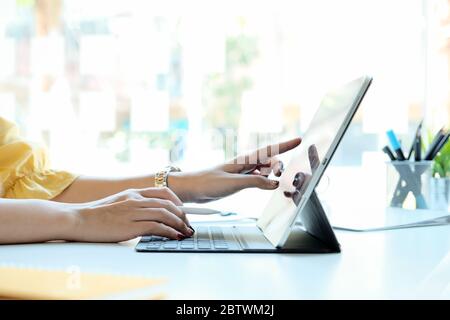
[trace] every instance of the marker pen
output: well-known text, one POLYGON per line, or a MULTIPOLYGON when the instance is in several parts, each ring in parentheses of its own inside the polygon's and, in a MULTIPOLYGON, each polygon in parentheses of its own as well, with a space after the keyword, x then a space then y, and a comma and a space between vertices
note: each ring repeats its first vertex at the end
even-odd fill
POLYGON ((393 130, 390 130, 386 132, 391 145, 397 156, 397 160, 402 161, 406 160, 406 159, 401 148, 401 146, 393 130))
POLYGON ((391 161, 395 161, 397 160, 396 158, 389 147, 390 146, 386 146, 382 148, 383 152, 387 154, 391 161))

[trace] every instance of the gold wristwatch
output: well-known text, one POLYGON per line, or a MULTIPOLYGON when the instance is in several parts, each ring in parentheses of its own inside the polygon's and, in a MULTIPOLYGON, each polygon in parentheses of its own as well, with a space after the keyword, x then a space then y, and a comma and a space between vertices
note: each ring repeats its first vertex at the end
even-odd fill
POLYGON ((156 173, 155 178, 155 187, 160 188, 167 187, 167 182, 168 174, 171 172, 178 172, 182 171, 177 167, 173 166, 167 166, 162 170, 156 173))

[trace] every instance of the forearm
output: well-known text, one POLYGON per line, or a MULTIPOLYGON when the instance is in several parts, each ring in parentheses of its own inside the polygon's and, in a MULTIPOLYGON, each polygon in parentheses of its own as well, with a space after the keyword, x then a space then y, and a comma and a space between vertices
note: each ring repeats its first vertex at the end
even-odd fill
POLYGON ((76 226, 76 219, 73 210, 77 206, 42 200, 18 200, 0 199, 0 244, 15 243, 24 243, 43 242, 53 240, 71 240, 72 233, 76 226))
POLYGON ((63 192, 52 200, 57 202, 76 203, 88 202, 101 199, 128 189, 140 189, 154 186, 154 175, 144 175, 142 176, 119 178, 101 178, 82 176, 78 178, 63 192))
MULTIPOLYGON (((154 174, 131 177, 119 178, 99 178, 82 176, 77 179, 63 193, 51 200, 67 203, 80 203, 98 200, 123 191, 129 189, 140 189, 154 187, 155 183, 154 174)), ((184 202, 190 202, 194 200, 192 195, 195 173, 170 173, 168 179, 168 187, 184 202)))

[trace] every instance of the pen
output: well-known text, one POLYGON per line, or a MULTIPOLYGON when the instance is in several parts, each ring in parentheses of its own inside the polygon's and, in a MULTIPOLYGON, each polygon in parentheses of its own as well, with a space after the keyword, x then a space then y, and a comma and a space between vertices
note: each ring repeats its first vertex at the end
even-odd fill
POLYGON ((406 160, 406 159, 404 155, 399 142, 393 130, 389 130, 388 132, 387 130, 387 135, 391 144, 391 145, 395 152, 397 156, 397 160, 402 161, 406 160))
POLYGON ((415 138, 414 147, 415 161, 421 161, 421 153, 422 141, 421 134, 422 124, 422 120, 417 129, 415 138))
POLYGON ((390 146, 386 146, 384 147, 383 147, 382 151, 386 153, 390 159, 391 161, 395 161, 396 159, 394 155, 389 147, 390 146))
POLYGON ((441 139, 439 143, 436 147, 432 155, 430 160, 433 160, 439 152, 444 146, 447 142, 450 136, 450 133, 448 133, 444 136, 445 137, 441 139))
POLYGON ((427 151, 425 156, 425 160, 431 160, 435 150, 441 140, 441 139, 445 138, 444 128, 443 130, 443 128, 438 131, 438 132, 431 143, 427 151))
MULTIPOLYGON (((422 127, 423 119, 419 124, 417 128, 413 137, 410 149, 408 154, 407 158, 409 161, 411 157, 414 150, 414 154, 416 152, 417 136, 420 135, 421 127, 422 127)), ((415 161, 417 161, 416 158, 415 161)))
POLYGON ((414 137, 409 150, 408 155, 406 159, 409 160, 410 160, 410 159, 412 155, 414 149, 415 151, 416 139, 415 137, 414 137))
POLYGON ((224 212, 212 209, 207 208, 193 207, 187 207, 181 206, 179 207, 185 214, 204 215, 208 215, 219 214, 223 216, 234 215, 236 214, 229 212, 224 212))

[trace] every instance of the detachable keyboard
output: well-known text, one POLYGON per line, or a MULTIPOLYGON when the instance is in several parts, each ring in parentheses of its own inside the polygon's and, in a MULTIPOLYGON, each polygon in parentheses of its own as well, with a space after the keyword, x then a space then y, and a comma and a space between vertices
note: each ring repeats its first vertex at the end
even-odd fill
POLYGON ((265 237, 261 230, 255 225, 206 225, 202 223, 191 223, 195 231, 193 236, 180 241, 170 239, 163 237, 149 235, 143 236, 134 249, 139 252, 168 252, 223 253, 261 253, 280 252, 283 251, 273 246, 265 237))
POLYGON ((143 236, 139 242, 139 246, 146 251, 191 251, 191 250, 195 251, 199 250, 204 251, 227 251, 230 247, 229 242, 225 239, 223 231, 221 227, 215 226, 208 227, 200 226, 202 227, 197 227, 193 236, 179 241, 157 236, 143 236))

